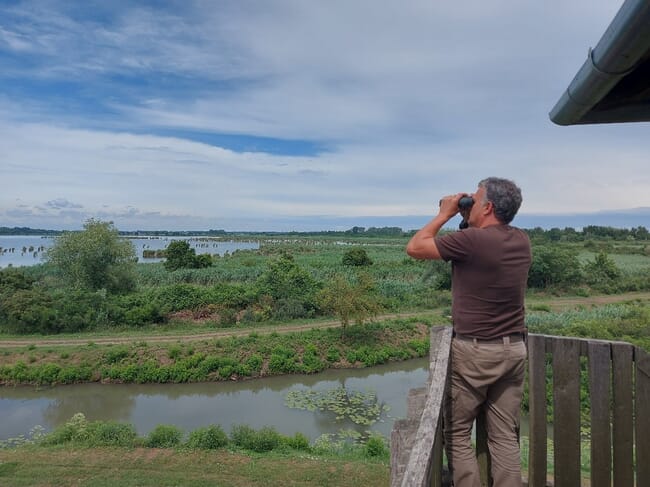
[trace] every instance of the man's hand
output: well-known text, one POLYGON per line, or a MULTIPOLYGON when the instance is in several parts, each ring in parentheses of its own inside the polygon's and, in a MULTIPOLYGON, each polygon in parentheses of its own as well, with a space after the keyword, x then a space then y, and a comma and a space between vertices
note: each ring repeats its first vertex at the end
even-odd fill
POLYGON ((467 196, 467 193, 458 193, 455 195, 451 195, 443 197, 440 201, 439 214, 440 216, 445 218, 448 220, 452 218, 459 212, 459 208, 458 204, 460 200, 463 196, 467 196))
POLYGON ((434 238, 438 233, 444 224, 459 212, 458 203, 461 197, 466 196, 466 193, 457 193, 459 194, 446 196, 440 200, 440 206, 438 215, 415 234, 407 245, 406 250, 407 254, 418 259, 442 259, 435 243, 434 238))

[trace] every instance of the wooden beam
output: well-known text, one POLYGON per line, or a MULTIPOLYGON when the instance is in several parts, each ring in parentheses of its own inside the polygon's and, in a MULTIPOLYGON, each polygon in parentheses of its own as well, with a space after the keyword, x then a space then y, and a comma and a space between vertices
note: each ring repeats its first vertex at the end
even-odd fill
POLYGON ((431 329, 431 345, 432 349, 430 370, 431 378, 430 388, 408 464, 402 480, 402 487, 424 487, 429 485, 432 464, 434 447, 447 381, 452 332, 451 327, 439 327, 431 329))
POLYGON ((611 349, 609 344, 590 341, 588 345, 589 377, 589 386, 591 409, 591 487, 611 487, 611 479, 612 475, 611 468, 612 459, 611 450, 611 421, 610 406, 611 396, 610 392, 611 384, 611 369, 610 365, 611 349))
POLYGON ((547 483, 547 415, 546 388, 546 336, 529 334, 528 339, 528 371, 529 427, 529 471, 528 486, 533 487, 545 487, 547 483))
POLYGON ((553 377, 554 417, 553 421, 554 441, 554 469, 555 487, 574 487, 581 485, 580 460, 580 364, 579 360, 580 346, 579 340, 559 339, 553 339, 553 377))
POLYGON ((635 347, 635 361, 636 365, 635 374, 635 415, 636 449, 636 464, 637 486, 645 485, 641 481, 650 482, 650 374, 650 355, 639 347, 635 347))
POLYGON ((633 370, 633 346, 629 344, 615 344, 612 347, 613 377, 613 396, 614 400, 613 415, 613 476, 614 484, 618 487, 634 487, 634 480, 633 433, 634 429, 632 388, 633 370))

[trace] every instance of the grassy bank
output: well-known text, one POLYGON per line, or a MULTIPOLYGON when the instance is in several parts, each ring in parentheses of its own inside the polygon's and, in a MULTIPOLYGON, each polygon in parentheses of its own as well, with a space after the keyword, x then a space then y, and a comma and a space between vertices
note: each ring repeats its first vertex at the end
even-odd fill
POLYGON ((372 366, 387 362, 425 356, 429 348, 428 331, 430 324, 414 318, 350 326, 343 330, 339 328, 314 329, 298 333, 273 333, 265 335, 252 332, 245 336, 187 342, 149 344, 145 341, 136 340, 129 344, 115 345, 98 345, 92 342, 85 345, 65 346, 41 346, 33 345, 1 351, 0 382, 5 385, 22 384, 63 384, 93 381, 97 382, 170 383, 241 379, 293 373, 315 373, 330 368, 343 368, 372 366))
POLYGON ((311 445, 305 435, 284 436, 269 426, 256 430, 245 425, 234 426, 228 436, 217 424, 199 428, 186 435, 177 427, 170 425, 158 425, 145 437, 138 437, 132 424, 98 421, 88 422, 82 414, 76 414, 69 421, 47 434, 36 431, 27 439, 22 437, 5 443, 19 446, 0 448, 0 486, 74 485, 111 486, 224 485, 232 486, 313 485, 326 486, 387 485, 389 452, 385 439, 374 434, 362 442, 340 441, 324 435, 311 445))
POLYGON ((171 449, 122 448, 38 447, 25 447, 11 450, 0 450, 0 484, 7 487, 72 486, 106 487, 115 485, 144 487, 179 486, 232 486, 236 487, 261 486, 328 486, 355 487, 363 485, 376 486, 389 485, 389 469, 387 463, 367 460, 353 460, 302 453, 288 453, 256 454, 226 450, 204 451, 179 451, 171 449))

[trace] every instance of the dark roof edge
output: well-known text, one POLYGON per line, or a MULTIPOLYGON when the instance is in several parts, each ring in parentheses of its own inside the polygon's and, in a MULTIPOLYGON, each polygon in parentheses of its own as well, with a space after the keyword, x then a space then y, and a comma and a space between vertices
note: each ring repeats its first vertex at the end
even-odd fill
POLYGON ((650 2, 646 0, 626 0, 594 49, 590 49, 588 57, 560 99, 549 114, 551 120, 558 125, 571 125, 576 123, 614 87, 623 77, 631 72, 650 47, 650 2))

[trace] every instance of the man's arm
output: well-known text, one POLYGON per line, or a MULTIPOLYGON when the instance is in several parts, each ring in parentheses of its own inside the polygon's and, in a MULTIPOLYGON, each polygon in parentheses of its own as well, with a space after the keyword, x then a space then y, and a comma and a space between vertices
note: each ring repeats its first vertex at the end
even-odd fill
POLYGON ((413 236, 407 245, 406 250, 407 254, 412 257, 418 259, 433 259, 438 260, 442 259, 434 239, 442 227, 454 216, 458 213, 458 202, 465 193, 459 193, 459 194, 443 198, 440 203, 439 214, 428 223, 413 236))

